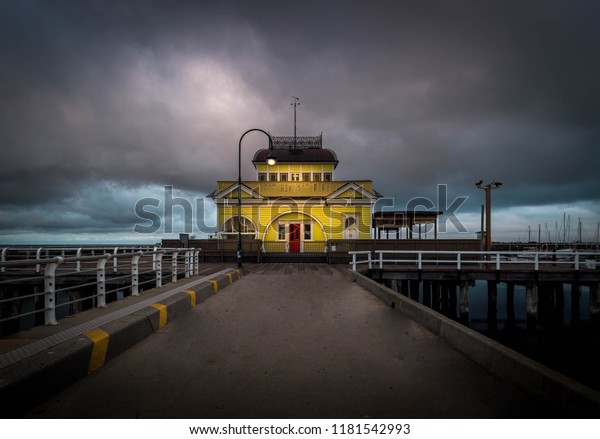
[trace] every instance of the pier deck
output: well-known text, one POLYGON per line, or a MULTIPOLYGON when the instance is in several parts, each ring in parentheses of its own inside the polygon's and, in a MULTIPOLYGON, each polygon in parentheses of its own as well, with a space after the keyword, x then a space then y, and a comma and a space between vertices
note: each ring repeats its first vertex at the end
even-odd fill
MULTIPOLYGON (((30 409, 24 416, 46 418, 422 418, 569 418, 587 417, 584 413, 565 410, 560 401, 532 395, 493 374, 420 325, 408 315, 395 310, 353 281, 346 266, 318 264, 247 264, 242 278, 180 316, 46 402, 30 409)), ((33 328, 40 334, 44 331, 61 331, 59 327, 33 328)), ((99 309, 98 313, 112 313, 113 307, 99 309)), ((92 318, 87 312, 75 318, 92 318)))

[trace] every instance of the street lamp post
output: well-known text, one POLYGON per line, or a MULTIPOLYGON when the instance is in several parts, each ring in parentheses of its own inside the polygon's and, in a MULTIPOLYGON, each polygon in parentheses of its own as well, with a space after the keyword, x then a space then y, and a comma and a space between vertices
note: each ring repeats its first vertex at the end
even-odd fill
POLYGON ((273 151, 273 143, 271 135, 262 129, 254 128, 247 131, 240 137, 239 142, 238 169, 238 233, 237 256, 237 265, 238 269, 242 270, 242 255, 241 214, 241 193, 242 189, 241 170, 241 152, 242 140, 246 134, 255 131, 259 131, 263 133, 268 137, 269 143, 269 152, 266 159, 267 164, 271 166, 276 163, 276 157, 273 151))
POLYGON ((485 251, 490 252, 492 247, 491 228, 491 189, 499 188, 502 184, 501 182, 493 181, 490 183, 484 185, 482 179, 475 183, 477 188, 484 189, 486 194, 486 211, 485 244, 485 251))

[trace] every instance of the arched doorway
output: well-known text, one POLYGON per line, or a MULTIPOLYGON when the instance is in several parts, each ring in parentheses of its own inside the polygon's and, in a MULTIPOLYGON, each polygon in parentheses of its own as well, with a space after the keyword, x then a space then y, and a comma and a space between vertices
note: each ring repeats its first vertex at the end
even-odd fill
POLYGON ((308 213, 297 211, 287 211, 279 214, 272 218, 266 227, 262 235, 263 245, 266 252, 284 252, 288 253, 323 252, 328 238, 322 223, 314 216, 308 213))

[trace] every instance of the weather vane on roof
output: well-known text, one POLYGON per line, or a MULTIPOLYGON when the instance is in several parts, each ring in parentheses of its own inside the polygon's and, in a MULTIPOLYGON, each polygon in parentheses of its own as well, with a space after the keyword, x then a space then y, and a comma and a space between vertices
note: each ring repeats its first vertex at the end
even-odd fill
POLYGON ((298 97, 292 96, 292 97, 294 100, 295 101, 289 104, 294 106, 294 148, 296 148, 296 112, 297 106, 299 106, 300 105, 298 97))

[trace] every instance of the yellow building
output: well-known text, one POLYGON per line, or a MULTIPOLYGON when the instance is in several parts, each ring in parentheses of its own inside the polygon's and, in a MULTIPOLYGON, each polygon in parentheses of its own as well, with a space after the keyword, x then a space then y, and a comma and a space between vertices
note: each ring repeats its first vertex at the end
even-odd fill
MULTIPOLYGON (((272 167, 265 162, 270 149, 259 149, 252 160, 256 171, 256 180, 241 182, 241 230, 243 238, 261 240, 265 252, 323 252, 328 240, 359 239, 370 239, 372 227, 372 206, 381 195, 374 191, 371 180, 339 181, 335 180, 335 172, 338 162, 335 152, 322 146, 322 135, 314 137, 273 137, 273 150, 278 160, 272 167)), ((217 205, 218 223, 218 236, 222 239, 238 239, 238 181, 218 181, 216 191, 211 195, 217 205)))

